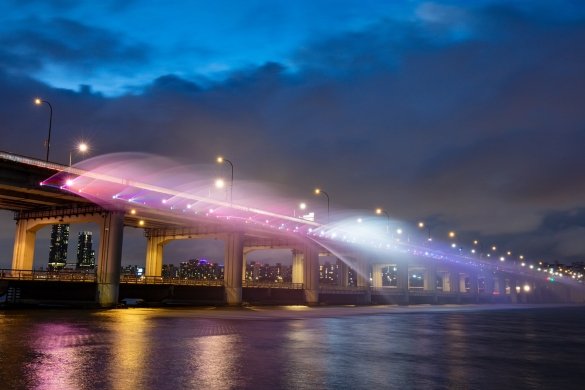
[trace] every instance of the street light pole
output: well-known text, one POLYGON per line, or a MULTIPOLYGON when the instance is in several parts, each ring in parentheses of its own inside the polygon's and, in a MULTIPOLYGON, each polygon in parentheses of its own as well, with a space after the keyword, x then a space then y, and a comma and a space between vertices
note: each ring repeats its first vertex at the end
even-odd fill
POLYGON ((220 164, 225 162, 229 164, 231 169, 230 192, 230 203, 232 203, 233 195, 234 172, 234 167, 233 163, 229 160, 222 157, 223 156, 218 156, 220 157, 217 157, 217 162, 220 163, 220 164))
POLYGON ((328 193, 324 191, 319 188, 316 188, 314 191, 316 195, 324 194, 323 195, 327 198, 327 223, 329 223, 330 219, 330 197, 328 193))
POLYGON ((83 153, 87 152, 89 148, 87 144, 83 142, 79 144, 78 144, 76 149, 70 150, 69 155, 69 165, 71 168, 72 164, 72 155, 73 151, 77 150, 78 152, 83 153))
POLYGON ((390 217, 389 213, 385 210, 381 208, 377 208, 375 211, 377 215, 385 214, 385 215, 387 219, 386 229, 387 233, 389 232, 390 218, 390 217))
POLYGON ((40 104, 45 103, 49 106, 50 110, 49 126, 47 142, 46 160, 48 163, 49 159, 50 143, 51 136, 52 120, 53 112, 52 105, 47 100, 43 100, 39 98, 35 98, 35 104, 38 105, 42 105, 40 104))

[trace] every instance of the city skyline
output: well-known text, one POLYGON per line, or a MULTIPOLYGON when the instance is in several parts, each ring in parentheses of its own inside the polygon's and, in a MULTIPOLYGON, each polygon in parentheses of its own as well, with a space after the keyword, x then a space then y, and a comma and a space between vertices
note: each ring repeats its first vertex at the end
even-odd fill
MULTIPOLYGON (((323 217, 327 199, 312 193, 319 186, 330 196, 331 215, 358 210, 367 218, 380 218, 373 211, 382 207, 395 221, 413 228, 423 220, 434 238, 447 241, 450 229, 458 233, 458 245, 470 247, 473 240, 534 259, 567 263, 584 260, 585 246, 584 160, 580 147, 585 139, 583 40, 585 36, 585 6, 574 1, 522 3, 486 0, 472 3, 455 1, 417 2, 394 4, 369 0, 359 6, 349 2, 334 6, 300 1, 293 5, 259 1, 248 7, 221 2, 194 10, 188 2, 176 2, 164 8, 153 2, 91 4, 19 2, 4 2, 3 47, 0 59, 0 93, 4 103, 0 108, 3 125, 1 150, 45 159, 49 108, 32 104, 36 96, 52 103, 51 160, 67 164, 74 146, 83 138, 92 146, 90 154, 73 158, 74 162, 114 152, 138 151, 170 157, 195 170, 221 170, 214 159, 221 154, 234 163, 234 196, 238 198, 238 183, 260 182, 287 194, 291 200, 290 213, 301 200, 323 217), (176 23, 159 34, 141 28, 148 19, 166 26, 171 18, 176 23)), ((13 223, 8 213, 3 213, 0 241, 0 250, 12 254, 13 223)), ((129 233, 125 250, 132 264, 143 251, 129 233)), ((222 249, 209 247, 214 256, 222 256, 222 249)))

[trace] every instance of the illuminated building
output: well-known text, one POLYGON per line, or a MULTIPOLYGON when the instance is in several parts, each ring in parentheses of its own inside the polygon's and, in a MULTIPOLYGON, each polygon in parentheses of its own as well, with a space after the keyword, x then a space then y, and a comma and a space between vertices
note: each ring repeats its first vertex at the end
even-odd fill
POLYGON ((49 270, 61 269, 66 266, 69 235, 70 225, 68 224, 56 224, 52 226, 48 266, 49 270))
POLYGON ((95 252, 92 248, 92 232, 86 231, 81 231, 78 236, 77 259, 76 269, 95 269, 95 252))

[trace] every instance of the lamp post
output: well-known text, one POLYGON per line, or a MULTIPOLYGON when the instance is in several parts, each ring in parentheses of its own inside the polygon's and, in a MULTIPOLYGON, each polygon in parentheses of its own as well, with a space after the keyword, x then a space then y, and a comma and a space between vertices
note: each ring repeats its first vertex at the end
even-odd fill
POLYGON ((377 208, 374 212, 378 215, 382 215, 383 214, 385 215, 387 219, 386 228, 386 232, 389 232, 390 218, 390 217, 389 213, 385 210, 381 208, 377 208))
POLYGON ((421 229, 424 229, 426 226, 426 229, 428 233, 427 241, 430 242, 432 241, 431 230, 431 226, 426 224, 422 221, 418 223, 418 227, 421 229))
POLYGON ((89 146, 84 142, 80 142, 75 149, 69 151, 69 165, 71 168, 72 164, 72 155, 74 151, 78 151, 80 153, 85 153, 89 150, 89 146))
POLYGON ((327 199, 327 223, 329 223, 330 217, 330 197, 328 193, 319 188, 316 188, 314 191, 315 195, 318 195, 323 194, 327 199))
POLYGON ((229 164, 231 169, 230 191, 230 195, 229 199, 231 204, 233 197, 233 192, 234 172, 234 167, 233 163, 229 160, 221 156, 218 156, 216 161, 220 164, 224 163, 224 162, 229 164))
MULTIPOLYGON (((301 202, 300 204, 299 202, 298 208, 300 211, 301 209, 301 215, 300 213, 299 218, 302 218, 302 211, 303 213, 307 206, 305 202, 301 202)), ((296 217, 296 211, 297 209, 293 209, 293 217, 296 217)))
POLYGON ((48 101, 40 99, 41 98, 36 98, 34 102, 35 102, 36 105, 41 105, 42 103, 46 103, 49 107, 50 109, 49 126, 47 142, 46 147, 47 147, 46 156, 46 160, 48 163, 49 159, 50 144, 51 134, 52 122, 53 110, 51 105, 48 101))

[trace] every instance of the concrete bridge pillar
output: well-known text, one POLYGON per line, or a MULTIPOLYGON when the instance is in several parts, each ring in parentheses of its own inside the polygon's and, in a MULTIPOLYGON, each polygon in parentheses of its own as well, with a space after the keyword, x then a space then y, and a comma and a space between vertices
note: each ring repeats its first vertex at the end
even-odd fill
POLYGON ((243 234, 239 233, 228 233, 225 240, 224 277, 225 302, 229 305, 240 305, 242 302, 242 281, 243 255, 243 234))
POLYGON ((165 242, 164 237, 158 237, 147 237, 147 246, 145 268, 145 276, 162 276, 163 254, 163 250, 165 242))
POLYGON ((437 267, 435 261, 428 261, 425 268, 424 279, 424 291, 432 294, 431 299, 432 303, 436 304, 438 302, 437 289, 437 267))
POLYGON ((403 294, 403 298, 401 304, 408 305, 410 300, 409 297, 409 268, 407 262, 397 264, 397 288, 401 290, 403 294))
POLYGON ((102 307, 108 307, 116 305, 118 301, 122 249, 124 222, 124 214, 121 212, 105 212, 102 217, 99 250, 99 255, 97 261, 97 303, 102 307))
POLYGON ((357 265, 356 269, 357 273, 357 287, 369 287, 370 283, 370 268, 367 261, 362 258, 357 260, 357 265))
POLYGON ((12 269, 25 270, 33 270, 36 233, 40 226, 35 227, 33 221, 26 219, 19 219, 16 224, 16 232, 14 241, 12 265, 12 269))
POLYGON ((470 287, 469 292, 474 302, 477 302, 478 298, 478 274, 475 270, 471 270, 468 275, 469 279, 469 283, 470 287))
POLYGON ((338 285, 341 287, 347 287, 349 284, 349 272, 348 274, 349 269, 348 265, 343 261, 341 259, 337 259, 338 271, 338 285))
POLYGON ((449 271, 449 282, 451 290, 450 291, 454 294, 456 303, 460 303, 461 297, 460 298, 461 290, 460 281, 461 277, 459 272, 457 268, 452 267, 449 271))
POLYGON ((303 252, 299 250, 293 249, 292 252, 292 283, 300 284, 304 284, 304 256, 303 252))
POLYGON ((307 245, 304 249, 304 260, 303 275, 305 294, 305 300, 307 304, 317 304, 319 300, 319 253, 318 249, 312 245, 307 245))
POLYGON ((380 288, 383 286, 382 273, 382 268, 383 268, 382 264, 373 264, 372 267, 372 286, 375 288, 380 288))

